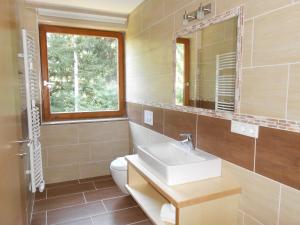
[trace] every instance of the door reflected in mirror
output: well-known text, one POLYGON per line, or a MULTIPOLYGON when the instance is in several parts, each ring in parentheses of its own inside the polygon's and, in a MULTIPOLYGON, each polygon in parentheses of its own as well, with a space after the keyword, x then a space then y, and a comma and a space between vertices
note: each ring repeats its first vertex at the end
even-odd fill
POLYGON ((175 101, 177 105, 191 106, 213 110, 229 111, 233 112, 235 108, 235 95, 237 75, 237 54, 238 16, 207 26, 205 28, 196 30, 188 34, 176 36, 176 63, 175 86, 175 101))

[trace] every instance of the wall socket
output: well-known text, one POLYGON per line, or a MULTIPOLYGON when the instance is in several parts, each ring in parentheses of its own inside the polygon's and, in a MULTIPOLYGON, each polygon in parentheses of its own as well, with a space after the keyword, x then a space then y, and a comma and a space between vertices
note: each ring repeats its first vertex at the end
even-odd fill
POLYGON ((259 132, 259 126, 257 125, 251 124, 235 121, 231 121, 231 132, 247 136, 255 138, 258 138, 259 132))
POLYGON ((149 125, 153 126, 153 113, 152 111, 144 110, 144 123, 149 125))

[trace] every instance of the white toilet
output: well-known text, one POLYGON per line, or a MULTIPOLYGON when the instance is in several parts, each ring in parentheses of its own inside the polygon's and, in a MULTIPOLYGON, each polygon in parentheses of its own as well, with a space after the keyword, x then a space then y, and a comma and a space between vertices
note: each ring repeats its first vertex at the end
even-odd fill
POLYGON ((127 162, 125 158, 126 157, 119 157, 112 161, 110 165, 110 171, 113 179, 122 192, 126 194, 129 194, 125 187, 125 184, 127 184, 127 162))

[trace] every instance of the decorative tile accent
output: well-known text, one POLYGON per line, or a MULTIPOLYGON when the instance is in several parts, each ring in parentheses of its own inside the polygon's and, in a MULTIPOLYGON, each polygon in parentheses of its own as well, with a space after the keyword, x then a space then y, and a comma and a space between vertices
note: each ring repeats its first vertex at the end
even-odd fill
POLYGON ((246 123, 255 124, 263 127, 267 127, 277 129, 291 131, 295 132, 300 133, 300 121, 296 121, 286 120, 279 119, 266 117, 235 113, 218 111, 191 107, 189 106, 182 106, 170 104, 163 103, 149 102, 143 101, 137 102, 134 103, 166 109, 197 114, 200 115, 229 120, 233 120, 246 123))

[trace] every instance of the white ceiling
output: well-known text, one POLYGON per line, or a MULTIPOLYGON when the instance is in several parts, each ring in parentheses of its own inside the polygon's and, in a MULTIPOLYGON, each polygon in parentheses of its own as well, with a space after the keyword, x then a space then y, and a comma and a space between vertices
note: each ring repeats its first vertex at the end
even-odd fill
POLYGON ((27 3, 37 5, 62 7, 82 9, 88 10, 99 11, 110 13, 121 14, 128 14, 132 12, 140 3, 144 1, 145 0, 63 0, 65 1, 59 0, 25 0, 27 3))

